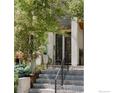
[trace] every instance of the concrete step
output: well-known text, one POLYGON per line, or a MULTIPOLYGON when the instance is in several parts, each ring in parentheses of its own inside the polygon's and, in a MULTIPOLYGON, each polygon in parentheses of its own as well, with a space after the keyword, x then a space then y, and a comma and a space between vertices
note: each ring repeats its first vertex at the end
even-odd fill
MULTIPOLYGON (((64 80, 64 85, 83 85, 83 80, 64 80)), ((43 83, 54 84, 55 82, 55 80, 53 79, 46 79, 38 78, 36 81, 36 83, 45 84, 43 83)), ((61 81, 62 80, 57 80, 57 84, 58 82, 60 85, 61 81)))
MULTIPOLYGON (((84 70, 84 66, 73 66, 69 65, 69 69, 72 70, 84 70)), ((49 65, 48 68, 51 69, 57 69, 61 67, 61 65, 49 65)), ((68 66, 63 66, 66 67, 68 66)))
MULTIPOLYGON (((69 75, 84 75, 84 71, 82 70, 71 70, 66 73, 69 75)), ((49 70, 42 71, 41 74, 57 74, 58 70, 59 69, 55 70, 57 69, 52 70, 48 69, 49 70)), ((65 72, 67 70, 62 71, 65 72)))
MULTIPOLYGON (((71 85, 63 85, 63 89, 66 90, 80 91, 83 91, 83 86, 79 86, 71 85)), ((55 87, 55 85, 53 84, 39 84, 35 83, 34 85, 33 83, 34 88, 41 89, 47 89, 45 88, 54 89, 55 87)), ((61 88, 60 84, 59 87, 61 88)))
MULTIPOLYGON (((30 88, 29 93, 55 93, 55 90, 53 89, 31 89, 30 88)), ((84 93, 82 92, 77 92, 70 90, 66 91, 68 90, 57 90, 57 93, 84 93)))
POLYGON ((84 70, 84 66, 71 66, 70 65, 69 70, 84 70))
MULTIPOLYGON (((83 75, 70 75, 66 74, 65 76, 65 80, 83 80, 83 75)), ((56 75, 57 74, 41 74, 40 73, 39 78, 50 79, 55 79, 56 75)), ((62 75, 57 76, 60 78, 61 76, 62 75)))
MULTIPOLYGON (((57 93, 83 93, 84 89, 83 90, 84 80, 83 82, 84 71, 80 69, 76 70, 75 69, 75 68, 72 69, 71 67, 71 71, 70 69, 66 74, 64 81, 64 83, 63 87, 59 84, 61 84, 61 75, 58 76, 57 83, 57 93)), ((55 93, 55 80, 54 80, 59 69, 59 68, 50 68, 47 70, 42 71, 42 73, 40 74, 38 79, 36 79, 36 83, 33 84, 33 88, 29 90, 29 93, 55 93)), ((63 72, 66 72, 67 71, 65 68, 63 72)))

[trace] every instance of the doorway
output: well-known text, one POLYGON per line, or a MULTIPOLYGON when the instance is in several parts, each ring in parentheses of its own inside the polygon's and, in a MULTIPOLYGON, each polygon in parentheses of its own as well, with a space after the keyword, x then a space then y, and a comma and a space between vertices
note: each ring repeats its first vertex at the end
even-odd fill
MULTIPOLYGON (((63 46, 62 42, 63 44, 63 39, 62 35, 56 34, 56 42, 55 55, 55 61, 56 59, 55 64, 58 65, 56 64, 60 65, 62 60, 62 55, 63 47, 61 46, 63 46)), ((65 59, 65 64, 67 64, 71 65, 71 33, 67 33, 67 35, 65 37, 65 43, 64 41, 65 45, 64 43, 65 47, 65 51, 64 49, 65 53, 64 51, 65 59)))

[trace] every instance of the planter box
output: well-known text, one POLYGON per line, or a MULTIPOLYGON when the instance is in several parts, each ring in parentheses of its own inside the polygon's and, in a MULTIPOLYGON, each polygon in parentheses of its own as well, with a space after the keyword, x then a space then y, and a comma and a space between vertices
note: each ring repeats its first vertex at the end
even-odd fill
POLYGON ((19 78, 18 84, 17 93, 29 93, 30 85, 30 77, 22 77, 24 78, 19 78))

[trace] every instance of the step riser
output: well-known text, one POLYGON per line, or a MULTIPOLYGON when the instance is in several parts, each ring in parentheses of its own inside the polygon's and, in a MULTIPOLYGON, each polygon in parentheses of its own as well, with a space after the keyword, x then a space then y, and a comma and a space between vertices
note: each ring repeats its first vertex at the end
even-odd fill
MULTIPOLYGON (((83 80, 83 76, 79 75, 75 76, 76 75, 73 75, 69 76, 71 75, 66 75, 65 78, 65 80, 83 80)), ((38 76, 40 77, 38 78, 49 79, 55 79, 56 75, 55 73, 54 75, 52 74, 48 75, 44 74, 46 75, 42 74, 38 76)), ((57 77, 60 79, 61 77, 61 75, 57 77)))
MULTIPOLYGON (((28 93, 55 93, 55 91, 53 89, 52 91, 48 90, 30 90, 30 92, 28 93)), ((66 90, 57 90, 57 93, 84 93, 79 91, 66 90)))
MULTIPOLYGON (((75 90, 79 91, 83 91, 83 86, 73 86, 65 85, 67 86, 63 86, 64 90, 70 90, 77 91, 75 90)), ((34 88, 40 89, 43 88, 41 89, 46 88, 54 89, 56 87, 53 85, 47 85, 37 84, 32 85, 34 86, 34 88)))
MULTIPOLYGON (((75 81, 73 80, 64 80, 64 84, 67 85, 83 85, 83 82, 80 80, 75 81)), ((36 83, 44 84, 45 83, 51 84, 55 84, 55 81, 53 80, 48 81, 50 80, 36 80, 36 83)), ((61 80, 58 80, 57 83, 60 84, 61 84, 61 80)))
MULTIPOLYGON (((84 73, 82 72, 67 72, 67 75, 82 75, 83 77, 84 73)), ((57 74, 57 71, 45 71, 43 72, 41 73, 43 74, 57 74)))
MULTIPOLYGON (((64 80, 83 80, 83 78, 79 78, 81 77, 78 78, 72 77, 73 78, 67 77, 65 77, 64 80)), ((49 77, 47 78, 45 77, 41 78, 40 76, 40 79, 55 79, 55 77, 49 77)), ((61 79, 61 77, 58 77, 58 79, 61 79)))
MULTIPOLYGON (((72 70, 84 70, 84 66, 78 66, 74 67, 76 66, 70 66, 69 64, 69 69, 72 70)), ((57 68, 55 69, 59 68, 58 69, 62 66, 58 65, 53 65, 55 66, 52 65, 47 67, 49 68, 47 69, 54 69, 57 68)), ((68 65, 64 66, 67 67, 67 66, 68 65)))
MULTIPOLYGON (((83 89, 84 82, 83 81, 84 72, 81 68, 81 70, 70 70, 67 72, 65 77, 64 80, 63 89, 61 86, 61 72, 59 75, 57 81, 57 86, 60 86, 58 87, 57 88, 57 93, 83 93, 84 90, 83 89)), ((40 74, 38 79, 36 79, 36 83, 33 84, 33 88, 29 90, 29 93, 55 93, 55 84, 54 86, 55 82, 55 78, 57 73, 59 69, 60 68, 56 69, 58 68, 51 68, 53 69, 49 69, 45 71, 41 71, 43 72, 40 74)), ((62 72, 68 71, 64 69, 64 71, 62 72)))

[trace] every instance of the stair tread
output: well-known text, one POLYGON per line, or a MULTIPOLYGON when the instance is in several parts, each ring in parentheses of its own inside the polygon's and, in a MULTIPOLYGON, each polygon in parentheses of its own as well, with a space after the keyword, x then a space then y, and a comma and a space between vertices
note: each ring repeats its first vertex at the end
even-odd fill
MULTIPOLYGON (((33 89, 32 87, 29 91, 29 93, 54 93, 55 91, 55 78, 57 73, 59 69, 60 68, 53 68, 51 69, 50 67, 50 69, 42 71, 39 75, 39 78, 37 78, 35 83, 33 85, 33 89)), ((82 70, 77 70, 73 69, 67 72, 65 77, 64 82, 63 88, 60 86, 57 88, 58 92, 56 93, 83 93, 84 89, 83 89, 84 87, 83 86, 84 80, 83 82, 84 76, 83 78, 84 70, 80 69, 82 70)), ((58 80, 57 79, 57 84, 60 84, 61 82, 60 78, 59 77, 61 77, 61 75, 59 75, 58 80)), ((66 71, 64 68, 64 72, 66 71)))
MULTIPOLYGON (((29 93, 55 93, 55 90, 53 89, 31 89, 30 88, 29 93)), ((60 89, 59 88, 58 93, 84 93, 79 91, 77 92, 76 92, 72 90, 67 90, 69 91, 60 89)))
MULTIPOLYGON (((50 74, 45 73, 41 73, 41 74, 38 75, 41 76, 43 75, 44 76, 56 76, 56 74, 48 73, 50 74)), ((82 75, 70 75, 66 74, 66 76, 74 76, 72 77, 81 76, 82 78, 82 75)), ((59 76, 61 76, 60 74, 59 76)))
MULTIPOLYGON (((35 80, 37 81, 35 82, 54 82, 56 80, 54 79, 47 79, 39 78, 35 80)), ((83 80, 66 80, 65 78, 64 82, 83 82, 83 80)), ((61 81, 59 78, 57 81, 61 81)))
MULTIPOLYGON (((74 76, 72 75, 66 75, 65 78, 65 80, 83 80, 83 76, 81 75, 77 75, 79 76, 75 75, 74 76)), ((55 75, 51 74, 49 75, 39 75, 39 79, 55 79, 56 75, 55 73, 55 75)), ((58 75, 58 79, 60 79, 61 75, 58 75)))
MULTIPOLYGON (((84 81, 83 83, 83 80, 64 80, 64 84, 67 85, 83 85, 84 81)), ((37 79, 36 81, 37 83, 41 83, 42 84, 47 83, 51 84, 52 82, 52 84, 56 82, 55 81, 54 79, 48 80, 41 79, 37 79)), ((58 82, 60 85, 61 80, 57 80, 57 84, 58 82)))
MULTIPOLYGON (((55 87, 55 85, 53 84, 39 84, 35 83, 33 86, 35 87, 33 88, 42 89, 47 88, 54 89, 55 87)), ((83 86, 70 85, 63 85, 63 88, 66 90, 74 90, 75 91, 76 90, 83 91, 83 86)), ((61 87, 60 85, 59 87, 61 87)))
MULTIPOLYGON (((45 84, 33 83, 36 85, 40 85, 44 86, 47 85, 45 86, 49 85, 54 86, 54 84, 43 83, 45 84)), ((83 87, 80 85, 62 85, 65 86, 72 86, 79 87, 83 87)))
MULTIPOLYGON (((83 75, 84 73, 84 71, 82 70, 77 70, 79 71, 75 70, 70 70, 72 71, 68 71, 67 74, 70 75, 83 75)), ((57 74, 58 70, 45 70, 47 71, 42 71, 41 74, 57 74)), ((64 70, 64 72, 65 72, 65 71, 64 70)))

